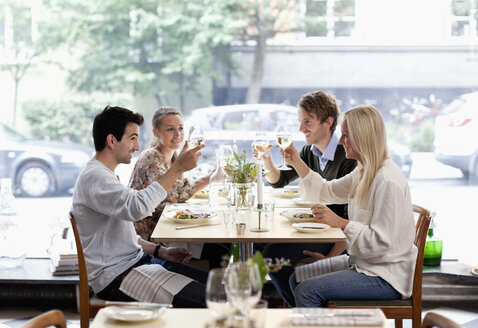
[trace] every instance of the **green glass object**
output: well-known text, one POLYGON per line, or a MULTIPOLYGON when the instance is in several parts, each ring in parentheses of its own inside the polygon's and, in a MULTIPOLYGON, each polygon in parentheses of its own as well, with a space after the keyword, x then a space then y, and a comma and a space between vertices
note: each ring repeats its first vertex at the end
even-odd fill
POLYGON ((433 228, 428 229, 428 235, 426 240, 424 252, 424 258, 423 265, 428 266, 439 266, 441 262, 442 253, 443 247, 443 240, 437 238, 434 234, 433 228))
POLYGON ((232 243, 231 246, 231 254, 232 262, 236 262, 240 260, 239 245, 239 243, 232 243))

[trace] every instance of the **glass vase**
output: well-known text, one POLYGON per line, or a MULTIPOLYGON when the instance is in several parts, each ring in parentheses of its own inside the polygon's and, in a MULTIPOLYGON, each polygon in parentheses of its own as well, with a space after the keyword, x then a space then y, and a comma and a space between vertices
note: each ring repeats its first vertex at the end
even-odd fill
POLYGON ((236 207, 239 209, 248 209, 252 207, 253 207, 255 198, 254 191, 254 183, 250 182, 252 183, 234 183, 234 190, 236 207))

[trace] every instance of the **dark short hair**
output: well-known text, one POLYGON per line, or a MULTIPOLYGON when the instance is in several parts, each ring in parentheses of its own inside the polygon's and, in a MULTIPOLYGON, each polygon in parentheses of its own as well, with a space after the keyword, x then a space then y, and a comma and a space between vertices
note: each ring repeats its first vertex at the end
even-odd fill
POLYGON ((129 123, 134 123, 138 125, 142 125, 144 121, 143 115, 135 113, 128 109, 116 106, 114 107, 107 106, 94 118, 93 129, 93 135, 95 150, 100 151, 104 149, 106 144, 106 137, 111 133, 119 142, 122 138, 126 127, 129 123))
POLYGON ((334 96, 325 92, 321 91, 315 91, 304 95, 298 100, 297 106, 301 108, 306 111, 310 115, 315 115, 320 122, 324 122, 328 117, 332 117, 334 121, 329 129, 334 132, 336 127, 339 114, 339 107, 336 100, 334 96))

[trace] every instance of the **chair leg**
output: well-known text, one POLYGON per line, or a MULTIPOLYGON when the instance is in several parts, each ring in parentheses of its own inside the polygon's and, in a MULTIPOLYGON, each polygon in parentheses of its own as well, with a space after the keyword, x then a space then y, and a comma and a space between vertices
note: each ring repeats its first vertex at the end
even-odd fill
POLYGON ((421 315, 414 315, 412 319, 412 328, 420 328, 421 326, 421 315))
POLYGON ((395 319, 395 328, 402 328, 402 319, 395 319))

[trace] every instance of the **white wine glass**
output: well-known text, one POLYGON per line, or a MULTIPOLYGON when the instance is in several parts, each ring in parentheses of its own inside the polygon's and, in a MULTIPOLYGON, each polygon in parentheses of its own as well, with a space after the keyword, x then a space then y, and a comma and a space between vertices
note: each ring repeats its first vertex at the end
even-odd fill
MULTIPOLYGON (((279 146, 282 150, 284 150, 290 146, 292 142, 292 136, 287 127, 285 124, 280 124, 282 125, 279 125, 276 131, 277 142, 279 146)), ((286 167, 285 156, 283 156, 283 161, 282 165, 277 169, 282 170, 291 170, 291 168, 287 166, 286 167)))
POLYGON ((221 164, 224 168, 227 164, 232 164, 234 159, 234 157, 233 150, 231 145, 220 145, 218 152, 219 159, 221 163, 221 164))
POLYGON ((227 297, 226 291, 225 268, 217 268, 209 271, 206 286, 206 303, 208 308, 212 313, 218 322, 223 323, 231 316, 234 311, 234 307, 233 306, 227 297))
POLYGON ((188 142, 189 149, 194 148, 202 144, 205 144, 205 139, 204 134, 202 128, 198 125, 196 125, 191 127, 189 131, 188 142))
POLYGON ((256 263, 241 262, 237 262, 228 266, 227 273, 226 293, 228 298, 235 308, 240 311, 241 315, 247 320, 250 310, 257 304, 261 297, 262 291, 262 282, 258 267, 256 263))
POLYGON ((267 138, 265 133, 261 132, 257 132, 255 136, 253 143, 254 150, 255 149, 258 153, 258 158, 261 162, 264 154, 268 149, 269 145, 269 142, 267 138))

